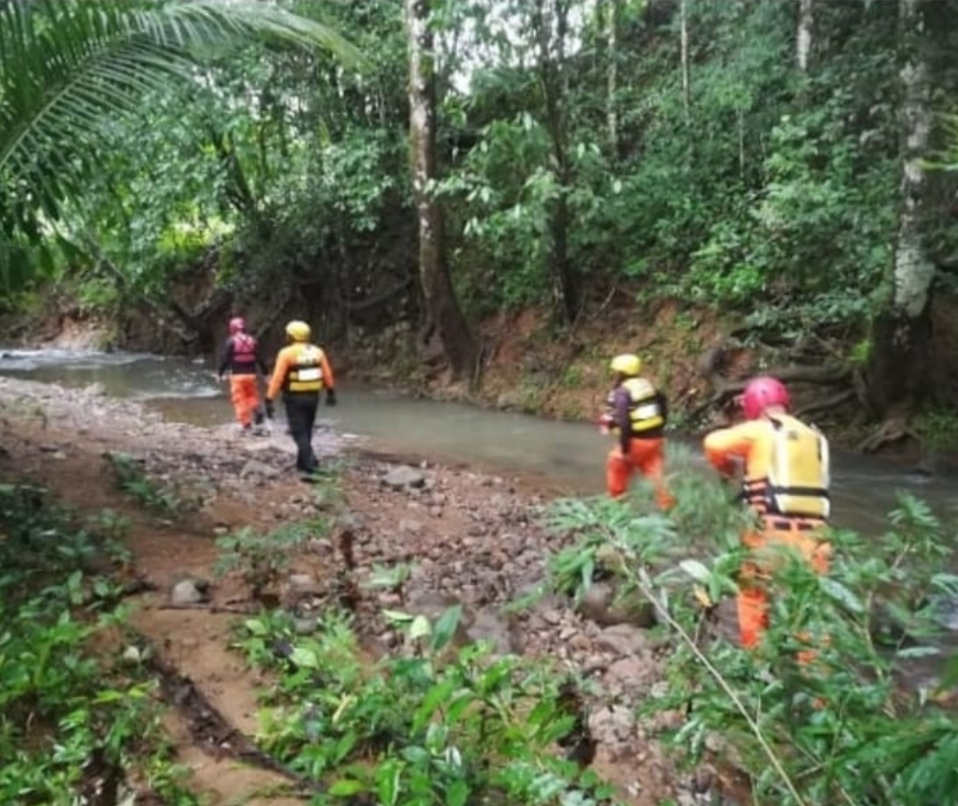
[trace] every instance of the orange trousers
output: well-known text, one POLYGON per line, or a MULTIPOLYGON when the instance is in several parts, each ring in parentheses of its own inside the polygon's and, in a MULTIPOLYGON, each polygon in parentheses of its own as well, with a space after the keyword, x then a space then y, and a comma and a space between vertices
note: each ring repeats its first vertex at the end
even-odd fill
POLYGON ((258 409, 260 404, 259 399, 258 380, 256 374, 243 374, 239 375, 233 374, 230 378, 230 390, 231 400, 238 422, 244 427, 251 424, 253 412, 258 409))
POLYGON ((635 439, 630 440, 628 454, 623 454, 618 444, 607 456, 606 469, 607 491, 613 499, 624 495, 634 474, 639 473, 653 483, 657 503, 660 509, 665 510, 669 509, 674 505, 675 501, 668 491, 664 482, 664 458, 665 438, 651 438, 635 439))
MULTIPOLYGON (((754 648, 759 645, 768 626, 769 597, 768 586, 771 577, 787 558, 787 552, 781 549, 791 549, 819 575, 828 574, 832 548, 831 544, 821 539, 821 524, 805 520, 768 517, 762 532, 748 532, 742 536, 742 542, 750 551, 753 557, 742 566, 737 597, 737 609, 741 645, 746 648, 754 648)), ((813 651, 799 653, 799 663, 807 663, 814 655, 813 651)))

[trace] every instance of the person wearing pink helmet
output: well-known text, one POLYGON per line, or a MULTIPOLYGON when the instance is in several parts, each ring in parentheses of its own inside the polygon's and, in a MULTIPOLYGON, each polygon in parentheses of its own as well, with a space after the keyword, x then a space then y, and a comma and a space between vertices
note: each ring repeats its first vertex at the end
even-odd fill
MULTIPOLYGON (((749 649, 758 646, 767 627, 769 606, 767 581, 775 569, 775 550, 784 546, 795 552, 819 574, 827 574, 831 549, 823 535, 830 512, 829 491, 830 478, 828 442, 821 432, 790 415, 790 398, 786 387, 776 378, 764 376, 751 379, 740 400, 746 419, 743 423, 712 432, 705 437, 704 450, 708 461, 727 479, 742 473, 742 498, 758 517, 760 528, 742 535, 742 541, 752 554, 740 573, 737 603, 741 644, 749 649)), ((801 653, 799 660, 807 659, 810 653, 801 653)))
POLYGON ((257 339, 247 332, 245 320, 240 317, 233 317, 229 323, 229 336, 224 345, 218 369, 218 379, 221 383, 228 371, 230 382, 230 395, 235 414, 243 433, 260 432, 264 426, 264 413, 260 403, 257 370, 259 369, 264 377, 268 374, 267 366, 260 353, 257 339))

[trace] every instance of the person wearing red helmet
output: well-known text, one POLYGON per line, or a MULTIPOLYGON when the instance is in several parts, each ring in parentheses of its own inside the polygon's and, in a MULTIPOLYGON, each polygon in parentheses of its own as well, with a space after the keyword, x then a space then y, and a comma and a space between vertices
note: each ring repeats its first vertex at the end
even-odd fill
POLYGON ((229 371, 231 401, 238 421, 243 432, 248 433, 263 428, 264 422, 264 413, 260 405, 257 370, 261 371, 264 377, 268 374, 267 366, 260 353, 257 339, 247 332, 245 320, 240 317, 235 317, 229 321, 229 336, 224 345, 218 369, 218 380, 221 382, 229 371))
POLYGON ((823 534, 830 513, 829 490, 830 479, 828 442, 821 432, 789 414, 790 398, 786 388, 778 379, 764 376, 755 378, 747 384, 740 401, 747 421, 709 433, 704 439, 704 451, 709 462, 726 478, 732 478, 742 471, 742 498, 758 517, 761 528, 742 535, 742 542, 751 551, 751 559, 742 567, 737 602, 741 644, 749 648, 757 647, 767 627, 769 603, 765 583, 775 568, 774 550, 784 546, 795 552, 819 574, 827 574, 831 548, 823 534))

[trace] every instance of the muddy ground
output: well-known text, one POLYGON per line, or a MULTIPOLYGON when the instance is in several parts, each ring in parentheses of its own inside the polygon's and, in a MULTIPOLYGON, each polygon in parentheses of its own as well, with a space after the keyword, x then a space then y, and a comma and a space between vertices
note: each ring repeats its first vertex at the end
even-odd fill
MULTIPOLYGON (((563 601, 548 598, 522 616, 508 615, 502 607, 541 579, 545 559, 564 539, 543 529, 539 515, 548 495, 521 480, 433 464, 413 465, 364 454, 331 433, 317 433, 316 444, 326 462, 341 465, 342 501, 322 501, 292 473, 292 443, 283 432, 258 438, 240 436, 232 425, 208 429, 166 422, 132 402, 105 398, 95 389, 71 390, 20 380, 0 379, 0 474, 6 482, 28 480, 47 486, 66 502, 88 513, 110 508, 132 521, 126 541, 137 571, 154 589, 133 599, 132 624, 158 649, 160 662, 191 681, 224 721, 216 730, 201 731, 184 711, 171 708, 168 724, 182 762, 192 770, 192 789, 207 796, 212 806, 238 803, 284 805, 303 801, 281 792, 289 780, 257 764, 241 764, 228 748, 248 746, 257 733, 258 695, 269 682, 256 676, 229 647, 231 625, 248 593, 240 580, 213 573, 219 554, 215 538, 247 526, 262 530, 336 510, 334 533, 312 541, 298 554, 276 592, 281 598, 306 597, 323 590, 340 565, 335 541, 345 533, 352 535, 360 579, 376 564, 412 563, 405 609, 434 615, 453 602, 463 603, 468 638, 492 640, 498 651, 544 655, 578 670, 598 684, 600 693, 592 699, 589 723, 598 745, 595 768, 617 787, 623 800, 637 806, 654 806, 669 798, 680 804, 733 802, 734 783, 713 767, 679 773, 653 738, 661 724, 636 723, 633 706, 661 690, 656 644, 647 630, 611 616, 600 591, 583 612, 573 612, 563 601), (106 455, 112 451, 134 456, 150 476, 178 487, 180 500, 195 504, 195 510, 164 522, 121 493, 106 455), (188 607, 172 607, 171 592, 184 579, 210 583, 210 600, 188 607)), ((376 615, 384 607, 397 606, 392 594, 363 591, 364 634, 373 652, 387 652, 394 638, 376 615)))

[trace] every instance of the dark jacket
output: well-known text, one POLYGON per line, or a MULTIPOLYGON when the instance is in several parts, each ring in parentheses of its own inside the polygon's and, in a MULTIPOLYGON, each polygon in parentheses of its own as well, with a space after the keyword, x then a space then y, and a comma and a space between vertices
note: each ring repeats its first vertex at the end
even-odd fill
POLYGON ((238 333, 229 337, 224 344, 218 370, 218 375, 224 375, 228 370, 235 375, 256 374, 257 367, 264 375, 268 374, 268 368, 262 357, 257 340, 251 335, 244 333, 238 333))

